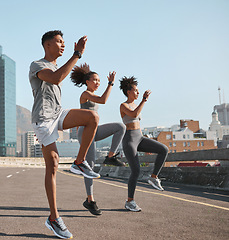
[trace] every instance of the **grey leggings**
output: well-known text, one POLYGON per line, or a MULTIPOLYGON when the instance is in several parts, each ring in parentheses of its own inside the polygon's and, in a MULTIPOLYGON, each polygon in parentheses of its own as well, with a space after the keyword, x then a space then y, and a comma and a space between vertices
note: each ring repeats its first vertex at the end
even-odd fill
POLYGON ((143 152, 154 153, 158 153, 155 163, 154 167, 153 174, 158 175, 166 159, 168 152, 168 148, 163 144, 156 141, 155 140, 144 137, 141 132, 139 128, 135 130, 127 130, 125 135, 123 139, 123 150, 126 158, 129 164, 131 170, 131 174, 129 178, 128 185, 128 197, 133 199, 138 177, 140 172, 140 165, 137 151, 143 152))
MULTIPOLYGON (((94 167, 94 163, 96 156, 96 143, 94 142, 102 140, 112 135, 113 135, 110 151, 116 153, 118 147, 122 140, 125 133, 126 128, 124 124, 120 123, 109 123, 107 124, 99 125, 97 129, 97 131, 86 156, 86 159, 89 164, 92 168, 94 167)), ((93 195, 93 180, 85 177, 84 179, 87 195, 93 195)), ((79 141, 81 144, 81 140, 84 127, 79 127, 78 136, 79 141)))

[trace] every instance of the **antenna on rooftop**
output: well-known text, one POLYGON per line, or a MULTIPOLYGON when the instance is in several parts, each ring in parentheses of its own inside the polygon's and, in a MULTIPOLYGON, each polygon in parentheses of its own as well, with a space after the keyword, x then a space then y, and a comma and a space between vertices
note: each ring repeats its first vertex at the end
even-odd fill
POLYGON ((219 85, 218 89, 219 93, 219 103, 221 106, 221 90, 219 85))

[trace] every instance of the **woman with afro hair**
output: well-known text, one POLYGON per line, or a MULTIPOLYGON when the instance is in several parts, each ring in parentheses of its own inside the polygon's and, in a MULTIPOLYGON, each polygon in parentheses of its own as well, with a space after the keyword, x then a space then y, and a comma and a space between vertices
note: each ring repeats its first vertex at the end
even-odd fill
POLYGON ((164 190, 161 185, 158 176, 163 165, 166 159, 168 152, 168 148, 164 145, 152 139, 143 136, 140 129, 140 122, 141 118, 140 114, 145 104, 148 99, 151 92, 150 90, 145 91, 142 99, 139 105, 136 105, 134 101, 138 99, 139 93, 137 86, 138 84, 135 77, 133 76, 128 78, 124 76, 120 81, 120 88, 128 99, 120 105, 120 112, 123 122, 126 126, 126 131, 125 135, 123 139, 123 150, 126 158, 129 164, 131 170, 131 174, 128 181, 128 198, 125 204, 125 208, 131 211, 137 212, 142 210, 141 209, 134 200, 134 195, 138 177, 140 172, 140 165, 138 156, 138 152, 158 153, 154 166, 153 174, 148 178, 148 183, 158 190, 162 191, 164 190))
MULTIPOLYGON (((80 97, 80 101, 81 109, 86 109, 91 110, 97 112, 99 104, 105 104, 110 94, 112 87, 114 84, 116 72, 109 73, 108 77, 108 85, 102 96, 95 95, 95 91, 100 87, 100 80, 99 76, 96 72, 92 72, 89 66, 85 63, 79 67, 77 66, 73 69, 70 77, 75 86, 81 87, 81 86, 85 85, 87 89, 82 93, 80 97)), ((118 154, 120 154, 116 152, 121 142, 126 130, 125 125, 121 123, 109 123, 107 124, 99 125, 96 132, 95 136, 93 140, 86 156, 86 160, 93 169, 96 155, 96 141, 99 141, 113 135, 112 140, 111 147, 108 156, 104 159, 104 164, 119 166, 125 166, 119 159, 118 154)), ((87 198, 83 205, 86 208, 94 215, 101 215, 101 211, 96 204, 94 200, 93 193, 93 179, 88 178, 84 176, 85 185, 87 194, 87 198)), ((82 136, 84 127, 79 127, 78 132, 78 137, 80 144, 82 136)), ((74 172, 74 168, 71 167, 70 171, 74 172)))

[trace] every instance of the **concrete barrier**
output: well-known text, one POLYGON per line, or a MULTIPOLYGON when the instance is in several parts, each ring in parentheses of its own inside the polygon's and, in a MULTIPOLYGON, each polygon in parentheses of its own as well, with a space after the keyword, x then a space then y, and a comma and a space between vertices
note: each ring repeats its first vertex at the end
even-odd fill
MULTIPOLYGON (((159 177, 161 180, 166 182, 184 184, 200 186, 209 188, 226 190, 229 191, 229 167, 163 167, 159 177)), ((102 166, 94 168, 96 169, 94 170, 104 177, 111 177, 115 178, 128 179, 130 175, 130 167, 122 167, 102 166)), ((152 174, 153 167, 152 165, 149 167, 140 167, 140 174, 138 180, 146 182, 149 176, 152 174)))
MULTIPOLYGON (((187 152, 169 153, 166 162, 198 161, 215 160, 219 160, 221 165, 220 167, 163 167, 159 177, 164 181, 176 183, 195 185, 202 186, 210 188, 215 188, 220 189, 229 190, 229 149, 213 149, 211 150, 206 150, 187 152)), ((116 167, 106 166, 102 165, 97 169, 101 176, 106 176, 119 178, 128 179, 130 174, 130 169, 127 167, 116 167)), ((140 162, 149 163, 149 167, 141 167, 139 179, 141 181, 146 181, 151 174, 153 169, 154 163, 157 155, 155 154, 153 155, 139 156, 140 162)), ((104 161, 100 158, 97 163, 101 163, 104 161)), ((126 162, 126 158, 122 158, 122 162, 126 162)))
MULTIPOLYGON (((45 167, 45 163, 44 158, 34 158, 26 157, 22 158, 18 157, 0 157, 0 167, 34 167, 43 168, 45 167)), ((59 165, 60 168, 69 167, 70 167, 70 164, 75 160, 71 158, 60 158, 59 165)))
MULTIPOLYGON (((229 162, 229 148, 226 148, 222 149, 216 149, 204 150, 185 152, 169 153, 166 161, 168 162, 187 161, 195 161, 214 160, 220 160, 223 162, 229 162)), ((153 154, 151 155, 139 156, 139 159, 141 163, 143 162, 154 163, 156 159, 157 155, 158 154, 153 154)), ((99 159, 95 162, 101 164, 102 164, 104 160, 105 159, 99 159)), ((124 162, 127 162, 126 158, 122 158, 123 163, 124 162)))

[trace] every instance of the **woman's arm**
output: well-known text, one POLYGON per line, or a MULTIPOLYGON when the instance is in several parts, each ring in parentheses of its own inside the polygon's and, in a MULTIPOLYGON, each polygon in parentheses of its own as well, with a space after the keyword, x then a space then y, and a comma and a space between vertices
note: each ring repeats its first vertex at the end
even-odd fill
POLYGON ((89 100, 93 102, 101 104, 105 104, 108 99, 109 96, 113 85, 114 83, 116 72, 113 71, 112 73, 109 73, 108 80, 108 85, 102 96, 98 96, 93 93, 89 91, 84 91, 81 97, 81 102, 87 102, 85 101, 89 100))
POLYGON ((138 117, 141 112, 143 107, 145 103, 148 99, 148 98, 151 93, 150 89, 149 91, 148 89, 143 95, 142 101, 140 103, 134 110, 130 108, 128 104, 127 103, 123 103, 120 105, 120 109, 121 115, 125 115, 124 114, 134 118, 138 117))

